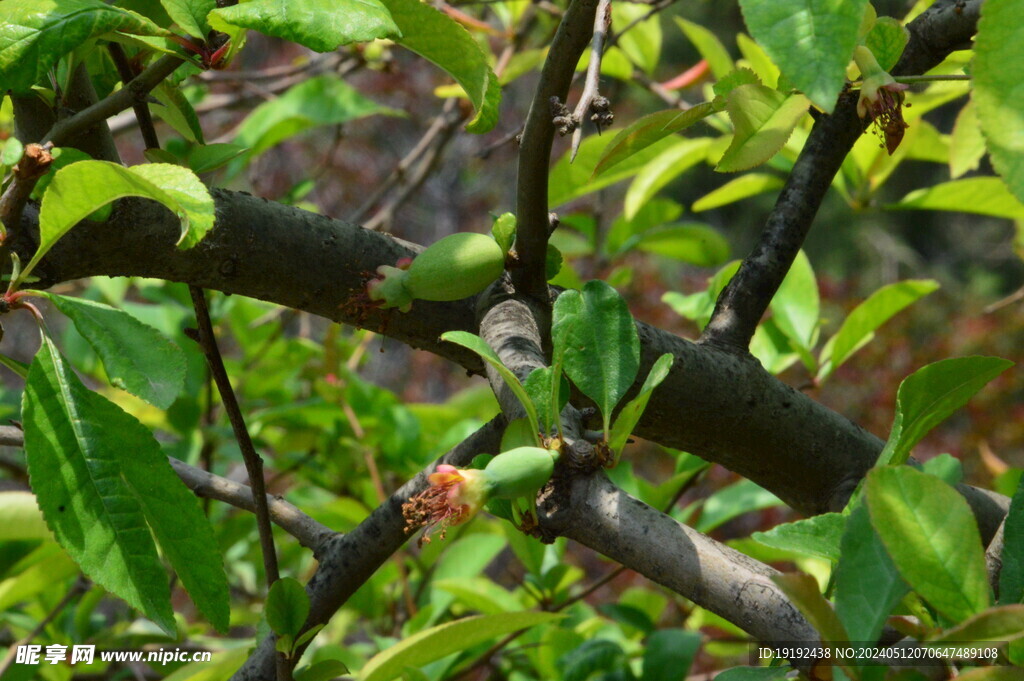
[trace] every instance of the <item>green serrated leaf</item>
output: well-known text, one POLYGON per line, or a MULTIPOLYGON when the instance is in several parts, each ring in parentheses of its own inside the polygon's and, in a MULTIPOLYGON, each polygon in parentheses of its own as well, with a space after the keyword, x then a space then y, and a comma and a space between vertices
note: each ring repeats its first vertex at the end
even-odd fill
POLYGON ((285 577, 274 582, 269 591, 265 605, 265 614, 270 627, 277 635, 294 637, 298 635, 308 616, 310 607, 310 600, 303 585, 293 578, 285 577))
POLYGON ((705 27, 675 16, 676 23, 706 61, 716 79, 722 79, 734 69, 733 61, 728 51, 713 33, 705 27))
POLYGON ((184 384, 186 364, 183 352, 156 330, 123 311, 100 303, 78 298, 71 298, 51 293, 41 293, 74 323, 77 329, 93 348, 103 363, 111 383, 163 409, 167 409, 180 393, 184 384))
POLYGON ((990 381, 1014 364, 1002 358, 974 356, 948 359, 930 364, 918 370, 902 382, 898 391, 895 418, 888 440, 875 466, 896 465, 904 463, 915 445, 936 426, 961 407, 990 381))
POLYGON ((713 92, 718 96, 725 97, 734 89, 740 85, 751 84, 761 85, 762 83, 756 74, 751 69, 745 68, 739 68, 732 71, 713 85, 713 92))
POLYGON ((85 388, 46 336, 26 380, 22 412, 29 477, 45 519, 58 542, 94 581, 134 606, 170 634, 176 632, 167 578, 146 522, 141 503, 122 478, 123 450, 135 456, 140 448, 155 449, 159 456, 159 446, 144 427, 114 404, 85 388))
POLYGON ((1003 181, 994 177, 972 177, 938 184, 911 192, 898 202, 885 206, 890 209, 942 210, 946 211, 963 212, 1020 220, 1024 220, 1024 205, 1007 188, 1003 181))
POLYGON ((655 389, 668 377, 674 358, 671 354, 666 353, 659 357, 652 366, 639 393, 623 407, 612 426, 608 441, 609 446, 617 458, 625 446, 629 436, 639 421, 655 389))
POLYGON ((987 608, 991 600, 987 579, 984 554, 976 521, 966 501, 950 486, 938 479, 905 466, 885 466, 871 470, 866 481, 866 498, 872 524, 903 578, 931 606, 953 622, 961 622, 987 608))
POLYGON ((740 52, 759 78, 761 83, 769 87, 777 87, 780 73, 778 68, 771 60, 761 46, 744 33, 738 33, 736 39, 740 52))
POLYGON ((899 601, 909 590, 871 524, 867 507, 859 502, 846 523, 845 531, 842 535, 841 554, 835 577, 835 609, 852 641, 874 642, 878 639, 887 618, 899 601))
POLYGON ((550 367, 540 367, 533 370, 524 383, 524 388, 537 409, 542 432, 549 433, 558 421, 558 411, 552 400, 554 389, 553 383, 555 378, 554 370, 550 367))
POLYGON ((206 17, 208 13, 216 8, 216 0, 160 0, 161 4, 171 19, 183 30, 191 36, 205 41, 210 29, 206 17))
POLYGON ((949 157, 948 161, 951 178, 956 179, 968 172, 977 169, 986 151, 985 140, 981 130, 976 111, 976 105, 973 100, 964 105, 957 116, 949 141, 949 157))
POLYGON ((146 164, 129 168, 105 161, 89 160, 71 164, 55 174, 43 198, 39 213, 40 245, 32 259, 22 272, 22 277, 26 276, 58 240, 79 222, 101 207, 121 198, 135 196, 156 200, 174 212, 182 223, 182 236, 177 245, 183 249, 196 244, 214 223, 214 202, 208 191, 198 178, 187 169, 172 164, 146 164))
POLYGON ((765 532, 754 532, 751 536, 759 543, 775 548, 819 557, 838 562, 840 555, 840 544, 846 524, 846 518, 840 513, 826 513, 817 516, 778 525, 765 532))
POLYGON ((692 212, 699 212, 716 208, 763 193, 773 191, 782 187, 784 183, 782 179, 774 175, 759 173, 748 173, 732 180, 695 201, 691 208, 692 212))
POLYGON ((470 350, 476 353, 489 364, 496 369, 513 393, 523 406, 535 437, 540 430, 537 410, 518 378, 503 364, 498 356, 490 346, 481 338, 468 332, 460 331, 449 331, 441 335, 441 340, 454 343, 470 350))
POLYGON ((867 0, 777 0, 770 2, 755 0, 740 0, 744 18, 752 36, 764 49, 785 76, 817 106, 830 114, 846 81, 846 68, 851 59, 857 39, 867 0))
POLYGON ((181 249, 189 249, 199 243, 213 227, 215 222, 215 207, 213 199, 205 185, 191 170, 178 165, 166 164, 143 164, 128 168, 132 173, 148 181, 175 200, 178 207, 174 212, 184 212, 188 222, 183 221, 182 233, 176 245, 181 249))
POLYGON ((329 52, 341 46, 357 42, 366 42, 380 38, 398 38, 402 33, 386 7, 378 0, 253 0, 253 1, 216 9, 208 14, 209 25, 218 30, 224 30, 230 26, 247 28, 269 35, 298 43, 318 52, 329 52))
POLYGON ((634 321, 625 302, 614 288, 599 279, 587 282, 582 291, 565 291, 555 302, 553 312, 552 335, 555 351, 563 357, 565 373, 582 392, 596 403, 601 411, 606 435, 609 431, 612 411, 632 384, 639 368, 639 340, 634 321))
POLYGON ((896 64, 909 40, 909 32, 900 21, 892 17, 878 17, 865 37, 864 43, 872 52, 879 65, 883 70, 888 71, 896 64))
POLYGON ((619 163, 669 136, 686 128, 716 111, 713 102, 704 102, 684 111, 669 109, 644 116, 619 132, 605 149, 593 172, 594 177, 602 174, 619 163))
POLYGON ((777 153, 786 143, 795 127, 810 105, 808 99, 800 94, 787 95, 761 85, 748 84, 736 87, 728 95, 726 109, 734 127, 733 140, 716 167, 719 172, 728 172, 744 170, 765 162, 777 153))
POLYGON ((831 349, 829 353, 822 352, 822 362, 828 364, 822 368, 822 378, 833 372, 874 336, 874 332, 899 312, 923 297, 938 289, 940 285, 933 280, 907 280, 882 287, 854 309, 844 321, 831 343, 831 349))
POLYGON ((454 78, 466 93, 478 113, 466 126, 467 131, 480 134, 490 131, 497 123, 501 98, 501 90, 498 79, 490 68, 488 57, 480 46, 461 25, 429 5, 417 0, 382 0, 401 32, 396 42, 435 64, 454 78))
POLYGON ((61 57, 93 38, 113 32, 155 36, 166 36, 171 34, 139 14, 106 4, 98 0, 5 0, 0 8, 0 91, 12 90, 17 94, 27 94, 36 83, 40 81, 61 57))
POLYGON ((406 667, 418 667, 502 635, 559 619, 563 615, 541 612, 516 612, 497 615, 470 617, 439 625, 420 632, 401 641, 371 658, 359 673, 359 681, 390 681, 400 675, 406 667))
MULTIPOLYGON (((253 156, 261 153, 290 137, 318 126, 335 125, 375 114, 392 115, 398 113, 368 99, 335 75, 325 74, 306 80, 292 87, 279 98, 260 104, 243 122, 234 140, 235 144, 250 148, 253 156)), ((231 166, 236 171, 243 165, 237 162, 231 166)))
POLYGON ((1024 202, 1024 123, 1019 114, 1024 108, 1024 93, 1019 86, 1020 78, 1014 65, 1020 63, 1024 46, 1024 7, 1012 0, 994 0, 983 5, 974 47, 975 56, 971 73, 974 101, 977 107, 977 114, 994 166, 1016 198, 1024 202))
POLYGON ((49 339, 45 338, 27 381, 22 411, 30 478, 53 535, 91 578, 142 611, 170 634, 175 630, 166 575, 155 550, 150 530, 201 612, 222 632, 228 628, 228 586, 213 532, 195 496, 179 481, 150 431, 107 399, 87 389, 69 368, 49 339))

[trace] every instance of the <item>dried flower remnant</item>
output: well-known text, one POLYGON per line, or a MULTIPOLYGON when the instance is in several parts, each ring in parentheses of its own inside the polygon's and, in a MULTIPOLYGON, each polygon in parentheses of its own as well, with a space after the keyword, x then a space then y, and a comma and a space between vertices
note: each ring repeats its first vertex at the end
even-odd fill
POLYGON ((904 121, 902 113, 903 93, 910 86, 896 82, 894 78, 880 67, 872 52, 864 45, 856 47, 854 59, 860 69, 863 78, 856 112, 862 119, 870 118, 876 133, 882 141, 889 155, 893 154, 901 142, 908 124, 904 121))

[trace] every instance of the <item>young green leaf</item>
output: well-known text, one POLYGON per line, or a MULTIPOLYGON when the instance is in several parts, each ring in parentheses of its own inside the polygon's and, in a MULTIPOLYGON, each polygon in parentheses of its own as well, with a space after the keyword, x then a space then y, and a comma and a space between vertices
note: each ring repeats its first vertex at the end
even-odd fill
POLYGON ((91 39, 107 33, 116 32, 155 36, 171 34, 143 16, 97 0, 5 0, 3 4, 3 29, 0 33, 0 91, 12 90, 17 94, 28 93, 33 85, 42 80, 60 58, 91 39))
POLYGON ((977 524, 966 501, 952 488, 938 479, 905 466, 884 466, 870 471, 865 485, 867 505, 874 528, 904 580, 928 603, 947 618, 959 623, 989 607, 991 600, 983 550, 977 524))
POLYGON ((762 173, 748 173, 732 180, 705 195, 693 203, 691 210, 697 212, 713 209, 763 193, 774 191, 782 187, 784 183, 782 179, 774 175, 762 173))
POLYGON ((52 540, 52 535, 48 528, 37 504, 36 498, 31 492, 19 490, 9 490, 0 493, 0 517, 4 517, 4 522, 0 526, 0 541, 4 542, 20 540, 52 540))
POLYGON ((809 353, 816 340, 820 313, 820 300, 816 277, 810 262, 805 253, 800 250, 770 304, 773 315, 772 319, 790 342, 809 353))
POLYGON ((874 337, 874 331, 899 312, 923 297, 938 289, 940 285, 933 280, 908 280, 885 286, 875 292, 851 312, 827 347, 821 354, 822 367, 819 380, 825 378, 874 337))
POLYGON ((555 351, 563 354, 565 373, 584 394, 596 402, 602 414, 605 434, 609 434, 612 411, 632 384, 639 368, 639 340, 634 321, 625 302, 613 287, 598 279, 586 283, 582 291, 566 291, 556 300, 553 311, 552 334, 555 351))
POLYGON ((616 44, 633 64, 640 67, 647 75, 652 75, 658 65, 662 44, 662 35, 660 17, 650 12, 649 8, 633 3, 612 3, 612 26, 631 26, 631 30, 622 33, 616 44))
POLYGON ((696 525, 697 530, 707 533, 736 517, 746 513, 767 508, 784 506, 783 502, 772 493, 748 479, 743 479, 718 491, 703 502, 701 515, 696 525))
POLYGON ((951 178, 956 179, 968 172, 977 169, 986 152, 985 140, 978 119, 975 101, 968 101, 961 109, 956 119, 949 141, 949 158, 948 162, 951 178))
POLYGON ((222 561, 210 526, 195 496, 179 481, 150 431, 113 403, 84 386, 46 336, 29 373, 22 409, 30 477, 43 514, 58 541, 92 579, 145 613, 169 633, 175 630, 165 572, 157 556, 150 530, 197 606, 220 632, 228 627, 228 589, 222 561))
POLYGON ((297 636, 305 623, 309 613, 310 601, 305 589, 296 579, 288 577, 284 577, 274 582, 269 591, 265 606, 265 612, 268 624, 275 633, 279 635, 297 636))
POLYGON ((66 297, 51 293, 43 293, 54 305, 74 323, 76 328, 89 343, 103 362, 111 383, 163 409, 168 408, 178 395, 184 384, 186 363, 182 351, 157 331, 123 311, 103 304, 79 298, 66 297))
POLYGON ((1001 555, 1002 565, 999 576, 999 604, 1004 605, 1021 602, 1024 598, 1024 478, 1022 478, 1014 495, 1004 523, 1004 543, 1001 555))
POLYGON ((341 46, 357 42, 366 42, 380 38, 397 38, 401 32, 385 6, 378 0, 252 0, 254 1, 216 9, 209 13, 208 20, 214 29, 223 31, 232 26, 256 30, 262 33, 298 43, 317 52, 329 52, 341 46))
POLYGON ((402 674, 406 667, 420 667, 435 660, 509 633, 559 619, 563 615, 541 612, 514 612, 495 615, 469 617, 429 628, 405 639, 376 655, 367 662, 359 673, 359 681, 390 681, 402 674))
POLYGON ((719 265, 726 261, 730 254, 730 246, 728 240, 717 230, 703 223, 691 222, 664 225, 649 230, 629 240, 622 246, 622 250, 635 249, 659 255, 703 267, 711 267, 719 265))
POLYGON ((744 18, 752 36, 764 49, 785 76, 817 106, 831 114, 846 78, 846 68, 852 58, 867 0, 777 0, 770 2, 755 0, 740 0, 744 18))
POLYGON ((492 236, 502 249, 504 253, 508 253, 514 243, 515 239, 517 220, 513 213, 506 212, 497 218, 492 226, 492 236))
POLYGON ((188 248, 198 242, 212 226, 214 221, 214 204, 209 192, 198 178, 187 169, 172 164, 146 164, 129 168, 105 161, 88 160, 66 166, 55 174, 43 198, 39 213, 40 245, 32 259, 22 272, 23 279, 63 235, 79 222, 101 207, 121 198, 135 196, 156 200, 176 214, 182 225, 182 236, 178 243, 179 247, 188 248))
POLYGON ((635 121, 616 135, 604 150, 593 172, 594 177, 600 175, 624 160, 657 142, 692 125, 698 121, 718 110, 713 102, 704 102, 684 111, 670 109, 647 115, 635 121))
POLYGON ((896 64, 909 40, 909 32, 899 21, 892 17, 878 17, 864 39, 864 44, 870 49, 881 68, 888 71, 896 64))
POLYGON ((975 55, 971 76, 974 87, 973 101, 977 104, 978 119, 995 167, 1017 199, 1024 202, 1024 165, 1020 162, 1024 155, 1024 125, 1018 113, 1024 108, 1024 94, 1019 87, 1019 78, 1013 65, 1020 63, 1022 46, 1024 42, 1024 7, 1012 0, 994 0, 983 5, 974 47, 975 55))
MULTIPOLYGON (((278 98, 265 102, 253 110, 241 125, 233 143, 250 148, 251 155, 257 155, 293 136, 318 126, 335 125, 371 115, 396 115, 396 111, 382 106, 363 96, 351 86, 333 74, 324 74, 304 81, 294 86, 278 98)), ((243 164, 236 162, 231 165, 229 175, 237 172, 243 164)), ((235 7, 246 7, 250 5, 238 5, 235 7)))
POLYGON ((633 220, 651 200, 655 194, 680 175, 705 160, 711 140, 707 137, 694 139, 680 139, 644 164, 631 183, 624 200, 623 216, 627 220, 633 220))
POLYGON ((659 357, 651 368, 639 393, 622 408, 611 428, 608 444, 617 459, 625 446, 629 436, 639 421, 655 389, 668 377, 674 358, 671 354, 667 353, 659 357))
POLYGON ((501 90, 498 79, 490 68, 488 57, 480 46, 462 26, 446 15, 419 0, 383 0, 383 4, 390 12, 401 33, 396 42, 438 66, 452 76, 466 93, 478 113, 466 126, 467 131, 480 134, 490 131, 497 123, 501 98, 501 90))
POLYGON ((937 637, 929 640, 930 643, 1012 641, 1021 639, 1024 635, 1024 604, 1016 603, 988 609, 968 619, 957 626, 947 630, 937 637))
POLYGON ((734 135, 730 145, 716 167, 719 172, 729 172, 745 170, 767 161, 785 145, 795 127, 810 105, 808 99, 800 94, 787 95, 761 85, 749 84, 734 88, 728 95, 726 109, 734 127, 734 135))
MULTIPOLYGON (((454 343, 473 351, 498 371, 506 384, 523 406, 535 438, 540 429, 537 410, 520 381, 503 363, 491 347, 481 338, 468 332, 460 331, 449 331, 441 335, 441 340, 454 343)), ((540 444, 538 439, 536 444, 540 444)))
POLYGON ((195 173, 199 174, 213 171, 225 165, 234 159, 250 150, 246 147, 234 144, 222 143, 198 145, 189 151, 187 158, 188 167, 195 173))
POLYGON ((2 144, 2 152, 0 152, 0 165, 7 167, 12 167, 20 161, 24 152, 24 147, 20 140, 15 137, 11 137, 2 144))
POLYGON ((970 177, 941 183, 925 188, 912 191, 897 203, 885 206, 890 209, 916 209, 964 212, 1020 220, 1024 219, 1024 204, 1008 190, 1003 181, 994 177, 970 177))
POLYGON ((540 367, 531 372, 524 384, 524 388, 537 408, 542 432, 549 432, 558 425, 560 412, 568 398, 568 387, 564 378, 560 373, 556 375, 554 367, 540 367), (558 386, 553 385, 556 379, 560 382, 558 386))
POLYGON ((216 0, 161 0, 161 4, 171 19, 183 30, 189 35, 200 40, 205 40, 210 30, 206 17, 208 13, 216 8, 216 0))
POLYGON ((193 143, 203 144, 205 140, 202 128, 197 114, 191 103, 185 96, 180 87, 167 81, 163 81, 155 87, 151 93, 158 103, 150 104, 151 112, 167 123, 186 140, 193 143))
POLYGON ((675 16, 676 23, 690 41, 697 49, 700 55, 707 63, 716 79, 722 79, 734 70, 734 63, 728 51, 711 30, 698 24, 675 16))
POLYGON ((841 544, 841 556, 835 575, 835 609, 852 641, 874 642, 878 639, 887 618, 899 601, 909 590, 874 529, 866 506, 859 502, 847 521, 841 544))
POLYGON ((306 667, 296 670, 294 677, 295 681, 331 681, 336 678, 350 674, 350 670, 341 660, 335 659, 326 659, 313 663, 306 667))
POLYGON ((875 465, 901 464, 907 460, 913 447, 930 431, 963 405, 989 382, 1012 365, 1010 361, 1001 358, 975 356, 942 360, 919 369, 901 383, 897 396, 896 413, 889 438, 875 465))
POLYGON ((762 544, 775 548, 819 557, 834 561, 840 560, 840 544, 846 525, 846 517, 839 513, 826 513, 820 515, 787 523, 779 524, 767 531, 752 533, 752 538, 762 544))

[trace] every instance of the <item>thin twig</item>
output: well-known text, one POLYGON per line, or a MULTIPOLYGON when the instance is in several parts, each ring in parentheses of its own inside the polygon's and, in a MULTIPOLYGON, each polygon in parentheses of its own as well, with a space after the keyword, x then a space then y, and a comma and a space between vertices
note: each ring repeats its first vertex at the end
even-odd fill
MULTIPOLYGON (((201 498, 217 500, 246 511, 255 512, 256 506, 252 488, 192 466, 172 457, 168 457, 170 463, 175 472, 188 488, 201 498)), ((272 495, 266 495, 266 503, 271 521, 298 540, 300 544, 313 550, 314 554, 320 551, 325 542, 336 534, 332 529, 318 522, 287 501, 272 495)))
POLYGON ((572 139, 570 161, 575 160, 582 138, 582 128, 585 116, 593 109, 592 119, 596 123, 599 133, 603 125, 611 124, 612 116, 608 110, 608 100, 599 95, 599 86, 604 42, 611 24, 611 0, 599 0, 595 18, 590 60, 588 66, 584 89, 573 115, 575 126, 572 139))
POLYGON ((13 169, 13 178, 0 199, 0 245, 6 238, 8 229, 17 229, 21 219, 22 212, 39 178, 47 173, 53 160, 50 150, 52 146, 32 143, 25 146, 22 158, 13 169))
POLYGON ((148 93, 186 61, 182 58, 174 56, 165 56, 156 61, 119 90, 93 105, 66 119, 57 122, 44 137, 44 141, 50 142, 55 146, 59 146, 78 133, 100 122, 145 100, 148 93))
POLYGON ((551 103, 554 97, 564 102, 575 72, 575 67, 593 35, 584 28, 593 25, 599 0, 574 0, 566 12, 551 43, 529 111, 523 133, 517 172, 516 204, 517 230, 515 247, 522 266, 512 272, 515 285, 518 290, 538 300, 545 300, 547 296, 546 256, 549 231, 548 183, 550 159, 555 126, 551 112, 551 103))
MULTIPOLYGON (((253 495, 257 525, 268 589, 280 578, 263 473, 263 461, 255 449, 225 368, 215 337, 203 289, 193 285, 189 287, 198 326, 198 334, 189 334, 200 344, 217 387, 243 457, 253 495)), ((290 681, 292 674, 291 666, 283 653, 279 652, 274 656, 278 681, 290 681)))
POLYGON ((399 162, 390 174, 349 218, 353 222, 357 224, 367 216, 375 204, 388 192, 408 177, 410 168, 425 155, 446 132, 450 132, 458 122, 453 120, 452 113, 458 108, 458 99, 450 98, 444 104, 441 112, 436 116, 427 130, 417 143, 399 162))
MULTIPOLYGON (((148 103, 143 98, 133 103, 132 107, 142 135, 145 147, 149 149, 159 148, 159 140, 156 133, 148 103)), ((130 63, 121 45, 112 41, 108 46, 108 51, 124 85, 130 82, 138 75, 130 63)))

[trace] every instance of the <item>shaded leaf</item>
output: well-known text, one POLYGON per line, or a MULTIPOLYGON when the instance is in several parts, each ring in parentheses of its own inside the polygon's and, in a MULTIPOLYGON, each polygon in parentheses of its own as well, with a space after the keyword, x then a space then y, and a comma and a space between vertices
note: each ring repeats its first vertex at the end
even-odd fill
POLYGON ((778 525, 765 532, 755 532, 750 536, 758 542, 771 547, 819 557, 838 562, 840 555, 840 544, 846 525, 846 517, 838 513, 826 513, 817 516, 778 525))
POLYGON ((999 604, 1004 605, 1021 602, 1024 598, 1024 476, 1022 478, 1013 497, 1004 524, 1004 544, 1001 556, 1002 564, 999 577, 999 604))
POLYGON ((1024 604, 1012 604, 999 607, 990 608, 968 619, 957 626, 947 630, 937 637, 933 638, 929 642, 976 642, 1013 641, 1024 637, 1024 604))
POLYGON ((687 676, 701 643, 701 635, 697 632, 674 629, 662 629, 646 637, 640 681, 683 681, 687 676))
POLYGON ((630 185, 624 200, 623 216, 628 220, 634 219, 658 191, 680 175, 706 159, 707 151, 711 141, 708 137, 696 139, 681 139, 645 163, 630 185))
POLYGON ((888 72, 897 62, 909 40, 909 31, 896 19, 892 17, 878 17, 864 39, 864 43, 872 52, 880 67, 888 72))
POLYGON ((189 35, 199 39, 205 40, 210 29, 206 19, 207 14, 216 8, 216 0, 159 0, 171 19, 183 30, 189 35))
POLYGON ((841 643, 849 640, 846 631, 829 602, 824 598, 814 577, 800 573, 789 573, 774 576, 772 579, 789 598, 821 636, 824 643, 841 643))
POLYGON ((668 377, 674 358, 671 354, 665 353, 656 360, 648 374, 638 394, 623 407, 612 426, 608 440, 609 446, 617 458, 625 446, 629 436, 639 421, 655 389, 668 377))
POLYGON ((722 79, 734 69, 733 61, 728 51, 713 33, 705 27, 675 16, 676 23, 706 61, 716 79, 722 79))
POLYGON ((681 223, 673 225, 667 225, 649 230, 629 241, 624 248, 629 247, 704 267, 711 267, 719 265, 726 261, 730 254, 730 246, 728 240, 717 230, 702 223, 681 223))
POLYGON ((309 614, 310 601, 305 589, 296 579, 288 577, 284 577, 274 582, 269 591, 265 605, 265 614, 270 627, 277 635, 294 637, 298 635, 309 614))
POLYGON ((974 101, 969 101, 962 108, 957 116, 950 138, 949 147, 949 165, 951 178, 956 179, 968 172, 977 169, 986 151, 985 140, 983 136, 977 116, 976 107, 974 101))

